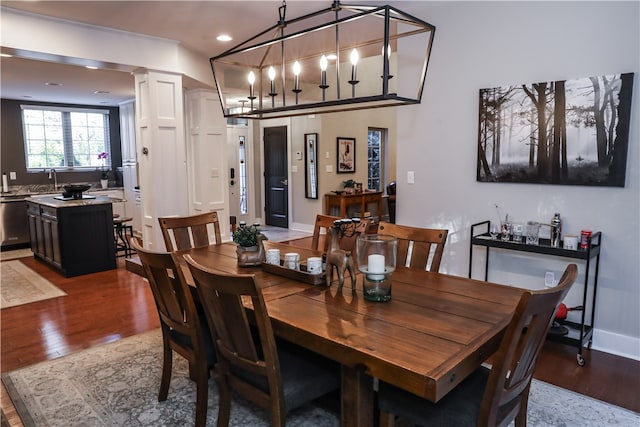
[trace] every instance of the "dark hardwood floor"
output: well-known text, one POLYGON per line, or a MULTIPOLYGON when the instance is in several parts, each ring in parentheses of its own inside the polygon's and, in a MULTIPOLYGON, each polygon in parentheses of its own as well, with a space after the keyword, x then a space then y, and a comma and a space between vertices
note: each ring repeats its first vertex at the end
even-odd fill
MULTIPOLYGON (((1 310, 1 332, 0 370, 4 373, 43 361, 60 357, 91 347, 148 331, 159 327, 158 317, 151 293, 145 281, 124 269, 124 259, 118 259, 118 269, 110 271, 70 278, 65 278, 44 264, 31 257, 19 259, 25 264, 67 293, 67 297, 57 298, 1 310)), ((579 367, 576 362, 576 348, 548 341, 544 348, 537 366, 535 378, 635 411, 640 413, 640 362, 592 350, 586 350, 587 366, 579 367)), ((10 405, 3 387, 2 406, 12 426, 21 425, 10 405)))

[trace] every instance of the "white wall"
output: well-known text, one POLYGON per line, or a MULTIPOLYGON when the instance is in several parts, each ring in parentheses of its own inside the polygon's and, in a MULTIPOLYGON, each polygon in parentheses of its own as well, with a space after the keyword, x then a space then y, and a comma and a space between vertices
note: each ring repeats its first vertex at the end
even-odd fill
MULTIPOLYGON (((514 219, 548 222, 556 211, 562 214, 565 232, 579 233, 581 229, 601 230, 603 238, 596 312, 594 347, 640 359, 640 228, 639 177, 640 156, 639 141, 640 63, 640 2, 405 2, 402 9, 437 26, 423 101, 419 106, 398 109, 398 222, 409 225, 446 227, 451 231, 441 271, 465 277, 468 272, 470 224, 487 219, 496 220, 496 203, 514 219), (476 158, 479 89, 506 85, 577 78, 635 71, 626 183, 626 188, 521 184, 476 183, 476 158), (406 184, 406 171, 415 171, 416 185, 406 184)), ((494 250, 490 258, 490 280, 531 288, 542 288, 545 271, 555 271, 557 277, 571 260, 494 250)), ((582 275, 567 301, 569 306, 581 303, 582 275)), ((474 278, 482 278, 482 265, 475 265, 474 278)), ((578 262, 580 270, 584 271, 584 263, 578 262)))

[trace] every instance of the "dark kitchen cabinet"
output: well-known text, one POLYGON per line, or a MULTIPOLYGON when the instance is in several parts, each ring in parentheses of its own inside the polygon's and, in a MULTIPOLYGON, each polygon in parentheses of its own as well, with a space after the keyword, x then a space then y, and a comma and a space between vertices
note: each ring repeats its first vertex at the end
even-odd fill
POLYGON ((112 207, 107 198, 103 200, 93 200, 89 203, 85 201, 71 202, 66 202, 49 201, 50 198, 38 198, 29 201, 27 210, 29 221, 31 247, 35 257, 51 265, 67 277, 76 276, 116 268, 116 263, 113 230, 112 207))
POLYGON ((56 209, 29 202, 27 210, 29 221, 30 235, 32 251, 40 258, 60 269, 62 267, 58 226, 57 215, 56 209))

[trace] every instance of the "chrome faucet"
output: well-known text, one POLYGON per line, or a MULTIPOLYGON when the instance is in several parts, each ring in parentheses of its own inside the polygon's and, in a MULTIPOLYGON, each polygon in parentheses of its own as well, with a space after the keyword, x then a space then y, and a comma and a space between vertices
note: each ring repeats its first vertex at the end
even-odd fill
POLYGON ((57 174, 56 170, 53 168, 52 167, 49 171, 48 179, 51 180, 53 175, 54 183, 54 190, 58 190, 57 174))

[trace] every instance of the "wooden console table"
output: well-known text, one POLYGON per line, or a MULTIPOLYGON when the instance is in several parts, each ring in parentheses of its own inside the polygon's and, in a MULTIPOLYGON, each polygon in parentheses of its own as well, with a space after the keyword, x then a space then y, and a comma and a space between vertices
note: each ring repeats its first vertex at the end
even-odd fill
POLYGON ((325 196, 324 215, 331 215, 331 207, 339 207, 339 216, 346 219, 348 216, 348 208, 351 206, 359 206, 361 218, 363 217, 369 203, 376 203, 377 208, 375 215, 379 221, 382 210, 382 192, 362 192, 360 193, 344 194, 327 193, 325 196))

